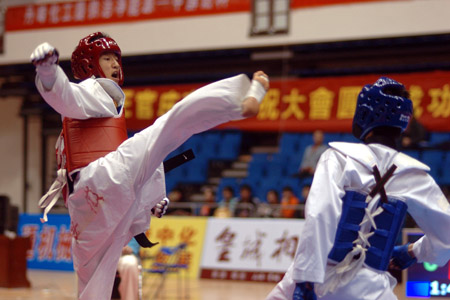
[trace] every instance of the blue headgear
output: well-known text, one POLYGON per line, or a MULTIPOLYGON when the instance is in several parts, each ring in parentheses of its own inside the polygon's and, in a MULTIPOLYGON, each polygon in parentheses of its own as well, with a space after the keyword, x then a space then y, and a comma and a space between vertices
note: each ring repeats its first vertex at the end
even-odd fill
POLYGON ((352 131, 354 136, 363 141, 368 133, 376 127, 385 126, 400 128, 402 132, 406 129, 413 112, 411 100, 405 97, 386 94, 384 90, 389 89, 405 91, 404 85, 392 79, 385 77, 381 77, 372 85, 368 85, 364 86, 358 97, 356 109, 353 121, 353 127, 352 131))

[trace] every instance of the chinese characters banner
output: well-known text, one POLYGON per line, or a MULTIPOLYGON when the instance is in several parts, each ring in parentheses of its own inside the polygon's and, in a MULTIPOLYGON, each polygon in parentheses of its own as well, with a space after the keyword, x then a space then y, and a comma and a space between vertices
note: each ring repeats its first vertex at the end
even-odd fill
POLYGON ((27 267, 33 269, 39 269, 62 270, 73 271, 71 244, 72 238, 70 231, 70 219, 69 215, 49 215, 49 221, 43 224, 39 221, 42 215, 38 214, 21 214, 19 219, 18 230, 20 236, 31 238, 32 248, 27 253, 27 267))
POLYGON ((246 11, 250 11, 250 1, 230 0, 90 0, 77 1, 9 7, 6 14, 6 21, 5 26, 7 31, 24 30, 34 29, 88 25, 110 23, 128 22, 166 18, 196 16, 201 15, 226 13, 246 11))
POLYGON ((290 220, 284 219, 223 219, 209 218, 204 245, 201 266, 201 278, 209 278, 227 280, 274 282, 279 282, 288 268, 294 257, 299 237, 304 220, 294 219, 290 220))
MULTIPOLYGON (((43 28, 61 27, 137 21, 153 19, 195 16, 201 15, 251 11, 251 0, 245 0, 86 0, 63 2, 47 4, 39 4, 9 7, 6 16, 6 31, 25 30, 43 28)), ((291 0, 291 9, 327 5, 363 2, 384 1, 389 0, 291 0)))
MULTIPOLYGON (((300 8, 316 6, 332 5, 341 4, 347 4, 363 2, 372 2, 389 1, 393 1, 391 0, 291 0, 291 8, 300 8)), ((395 0, 398 1, 406 1, 404 0, 395 0)))
MULTIPOLYGON (((276 80, 271 80, 271 87, 261 105, 259 114, 254 118, 224 124, 219 128, 231 128, 254 131, 281 131, 304 132, 320 129, 329 132, 350 132, 358 93, 365 84, 373 83, 382 75, 365 75, 363 76, 353 76, 276 80)), ((450 131, 450 72, 437 71, 429 72, 388 75, 403 83, 410 92, 416 118, 431 131, 450 131)), ((123 89, 127 98, 125 109, 128 128, 133 131, 142 129, 152 124, 156 118, 168 111, 175 103, 194 90, 202 86, 201 84, 158 86, 130 88, 123 89)))

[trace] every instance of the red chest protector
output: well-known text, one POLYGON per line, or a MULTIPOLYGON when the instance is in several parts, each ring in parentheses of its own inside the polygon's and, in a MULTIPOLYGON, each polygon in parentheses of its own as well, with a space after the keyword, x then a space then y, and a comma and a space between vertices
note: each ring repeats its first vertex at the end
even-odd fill
POLYGON ((95 118, 83 120, 64 118, 63 125, 64 151, 66 159, 66 168, 69 175, 75 170, 79 169, 117 149, 120 144, 128 138, 124 114, 118 118, 95 118))

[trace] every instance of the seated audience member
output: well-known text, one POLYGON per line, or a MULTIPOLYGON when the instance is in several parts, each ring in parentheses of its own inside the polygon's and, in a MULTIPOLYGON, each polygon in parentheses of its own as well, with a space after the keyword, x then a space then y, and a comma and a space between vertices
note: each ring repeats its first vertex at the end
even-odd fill
POLYGON ((213 216, 214 212, 214 209, 216 205, 215 197, 215 193, 212 187, 207 186, 203 188, 203 204, 200 208, 200 210, 198 214, 200 216, 213 216))
POLYGON ((135 239, 131 239, 127 246, 122 249, 122 254, 119 260, 117 270, 119 274, 120 278, 120 283, 118 289, 122 300, 139 300, 139 255, 140 247, 135 239))
POLYGON ((215 217, 232 217, 235 215, 235 211, 238 200, 234 195, 234 191, 232 187, 230 186, 225 186, 222 190, 222 197, 219 201, 218 206, 219 204, 218 208, 215 209, 214 214, 215 217))
POLYGON ((301 203, 306 203, 310 190, 311 186, 310 184, 307 184, 303 185, 303 186, 301 190, 301 203))
POLYGON ((274 189, 270 189, 266 194, 266 202, 263 202, 258 205, 257 212, 257 216, 259 217, 263 217, 276 218, 280 217, 280 209, 279 204, 280 204, 278 192, 274 189))
POLYGON ((170 202, 169 206, 167 210, 166 215, 188 216, 192 215, 192 209, 187 201, 184 196, 183 190, 179 188, 174 188, 168 195, 167 197, 169 198, 170 202))
POLYGON ((299 173, 300 177, 308 177, 313 176, 319 159, 322 154, 328 147, 327 145, 323 144, 324 136, 323 132, 319 130, 315 130, 313 134, 313 144, 308 146, 305 150, 300 167, 299 168, 299 173))
POLYGON ((282 192, 281 205, 281 209, 280 216, 283 218, 293 218, 298 216, 296 208, 292 206, 298 205, 300 202, 298 198, 295 195, 291 187, 287 186, 283 188, 282 192))
POLYGON ((260 203, 259 199, 253 196, 251 187, 249 185, 245 184, 240 187, 240 194, 238 204, 237 203, 235 215, 237 217, 254 217, 256 213, 256 206, 260 203))

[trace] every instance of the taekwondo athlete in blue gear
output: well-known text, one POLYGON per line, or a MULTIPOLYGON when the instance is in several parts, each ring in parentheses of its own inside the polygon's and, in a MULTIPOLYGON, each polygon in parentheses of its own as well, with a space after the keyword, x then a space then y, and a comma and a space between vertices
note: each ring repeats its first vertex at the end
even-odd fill
POLYGON ((374 84, 364 86, 358 97, 352 131, 363 143, 330 142, 330 148, 321 157, 314 178, 305 211, 306 219, 300 235, 297 251, 293 262, 282 279, 266 299, 291 299, 350 300, 368 299, 379 300, 393 300, 397 298, 393 291, 397 281, 386 271, 389 265, 404 269, 415 262, 429 262, 444 266, 450 258, 450 235, 441 229, 450 226, 450 206, 439 187, 428 173, 429 169, 426 165, 396 150, 397 140, 406 128, 412 116, 412 103, 404 86, 396 81, 382 76, 374 84), (395 242, 401 229, 407 211, 426 235, 414 243, 395 247, 395 242))

